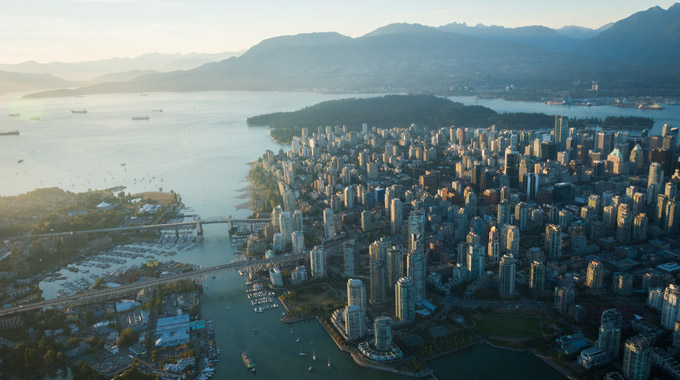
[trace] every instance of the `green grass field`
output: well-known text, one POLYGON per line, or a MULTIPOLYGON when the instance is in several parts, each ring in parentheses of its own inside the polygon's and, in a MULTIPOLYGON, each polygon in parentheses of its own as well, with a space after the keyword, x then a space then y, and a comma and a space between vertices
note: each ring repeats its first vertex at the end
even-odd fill
POLYGON ((531 315, 497 314, 488 313, 490 314, 484 314, 474 317, 476 323, 474 330, 480 335, 505 339, 533 339, 542 337, 540 321, 539 317, 531 315))

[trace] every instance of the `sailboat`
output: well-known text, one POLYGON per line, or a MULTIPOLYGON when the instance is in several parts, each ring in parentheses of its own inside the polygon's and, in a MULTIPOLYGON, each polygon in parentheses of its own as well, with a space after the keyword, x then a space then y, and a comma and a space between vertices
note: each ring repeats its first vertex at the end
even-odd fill
POLYGON ((331 368, 330 357, 329 359, 328 357, 328 362, 327 366, 330 371, 331 368))
POLYGON ((316 356, 315 351, 314 349, 312 359, 315 360, 316 360, 316 356))

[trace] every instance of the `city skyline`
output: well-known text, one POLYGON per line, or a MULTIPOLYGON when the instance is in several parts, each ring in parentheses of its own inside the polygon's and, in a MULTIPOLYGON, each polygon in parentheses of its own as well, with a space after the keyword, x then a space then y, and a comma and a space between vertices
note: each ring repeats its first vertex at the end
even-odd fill
POLYGON ((460 1, 448 2, 434 0, 419 3, 374 1, 369 4, 352 1, 346 2, 332 1, 310 5, 300 1, 283 5, 268 0, 257 7, 241 4, 230 4, 209 0, 199 2, 148 0, 33 0, 25 1, 9 0, 0 19, 0 33, 13 37, 0 41, 0 48, 4 53, 0 59, 0 63, 18 63, 32 60, 40 62, 70 62, 103 59, 115 57, 133 57, 148 53, 188 53, 192 52, 211 53, 245 50, 265 39, 277 36, 316 32, 336 32, 352 37, 358 37, 387 24, 404 22, 435 26, 456 22, 471 25, 481 24, 511 27, 539 25, 555 28, 570 25, 597 28, 654 6, 669 8, 675 1, 637 2, 629 0, 616 3, 615 9, 610 2, 594 2, 549 3, 526 0, 511 5, 495 0, 488 0, 470 5, 460 1))

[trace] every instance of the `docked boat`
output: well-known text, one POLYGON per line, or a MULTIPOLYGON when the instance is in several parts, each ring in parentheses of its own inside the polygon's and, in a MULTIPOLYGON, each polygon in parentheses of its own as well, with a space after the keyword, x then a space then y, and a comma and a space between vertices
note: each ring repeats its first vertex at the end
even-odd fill
POLYGON ((146 116, 142 116, 132 117, 132 120, 135 121, 140 120, 144 120, 148 121, 149 120, 149 116, 148 115, 146 116))
POLYGON ((163 111, 163 109, 152 109, 152 112, 157 112, 162 113, 163 111))
POLYGON ((315 362, 316 359, 316 356, 315 351, 314 349, 312 358, 315 362))
POLYGON ((295 342, 298 343, 302 340, 299 338, 298 339, 297 338, 295 342))
POLYGON ((299 356, 306 356, 306 353, 302 352, 299 352, 299 356))
POLYGON ((7 136, 16 135, 16 136, 20 135, 20 132, 17 130, 13 131, 0 131, 0 136, 7 136))
POLYGON ((72 110, 70 111, 74 114, 87 114, 87 110, 85 109, 81 109, 83 110, 72 110))
POLYGON ((17 163, 19 163, 19 164, 24 162, 24 160, 22 159, 18 160, 17 163))
POLYGON ((328 360, 327 368, 330 370, 331 368, 330 357, 328 360))
POLYGON ((21 116, 20 113, 10 113, 9 116, 12 117, 19 117, 21 116))
POLYGON ((641 110, 663 110, 663 106, 662 106, 658 104, 650 104, 652 105, 644 104, 639 104, 637 108, 641 110))
POLYGON ((40 117, 31 117, 30 120, 37 121, 41 120, 40 119, 40 117))
POLYGON ((256 371, 256 367, 249 354, 247 351, 246 351, 241 354, 241 356, 243 361, 247 369, 253 373, 257 372, 256 371))

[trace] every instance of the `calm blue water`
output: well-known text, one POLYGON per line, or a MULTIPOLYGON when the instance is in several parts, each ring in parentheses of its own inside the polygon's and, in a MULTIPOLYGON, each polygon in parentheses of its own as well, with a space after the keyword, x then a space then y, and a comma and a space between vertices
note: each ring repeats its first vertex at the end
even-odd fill
MULTIPOLYGON (((607 116, 631 116, 648 117, 654 119, 655 124, 650 133, 656 135, 660 135, 662 127, 666 123, 670 123, 677 127, 680 127, 680 106, 675 105, 673 106, 664 105, 664 109, 659 111, 655 110, 640 110, 636 108, 624 108, 608 106, 595 106, 591 107, 575 106, 549 105, 545 103, 535 102, 529 102, 509 101, 501 99, 478 99, 475 97, 466 96, 462 97, 449 97, 450 100, 467 105, 478 105, 490 108, 500 113, 520 112, 543 113, 551 115, 563 115, 573 118, 587 118, 594 117, 603 119, 607 116)), ((553 127, 549 125, 545 127, 553 127)))

